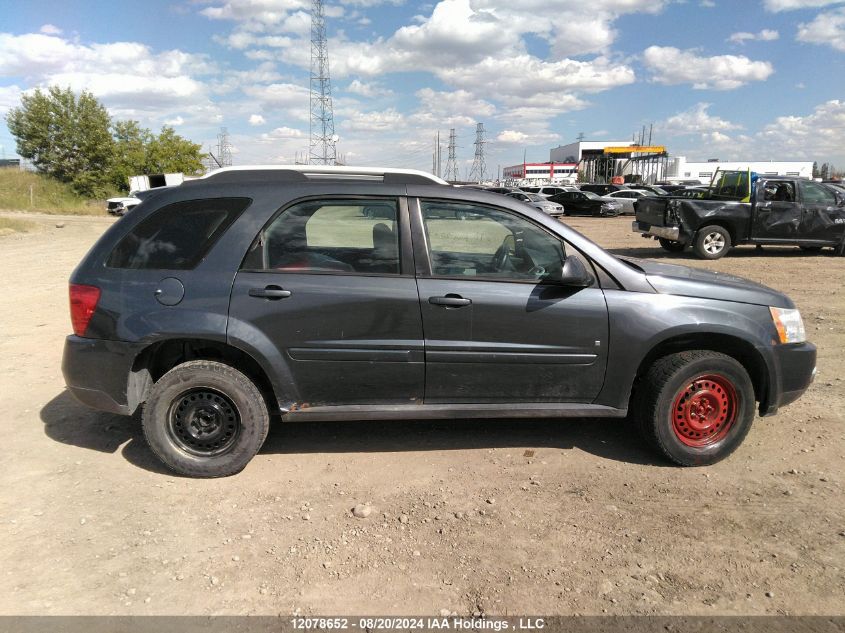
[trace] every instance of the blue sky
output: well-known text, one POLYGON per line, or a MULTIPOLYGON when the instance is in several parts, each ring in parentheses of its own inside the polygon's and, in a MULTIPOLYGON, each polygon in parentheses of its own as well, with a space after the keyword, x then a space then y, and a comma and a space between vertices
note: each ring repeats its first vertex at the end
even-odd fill
MULTIPOLYGON (((484 122, 489 141, 487 165, 491 168, 528 161, 545 161, 551 147, 573 141, 580 132, 591 140, 627 140, 644 125, 654 124, 654 140, 691 159, 815 160, 845 166, 845 0, 593 0, 589 3, 549 0, 444 0, 433 4, 394 0, 325 0, 338 148, 350 164, 430 168, 434 133, 440 129, 444 144, 450 128, 456 128, 462 171, 472 162, 475 122, 484 122)), ((135 119, 155 130, 165 124, 206 147, 214 144, 219 126, 227 126, 234 144, 236 164, 291 162, 308 147, 309 0, 187 0, 27 2, 0 0, 0 115, 19 103, 21 92, 52 84, 91 90, 119 119, 135 119)), ((0 123, 0 146, 7 157, 14 155, 14 140, 0 123)))

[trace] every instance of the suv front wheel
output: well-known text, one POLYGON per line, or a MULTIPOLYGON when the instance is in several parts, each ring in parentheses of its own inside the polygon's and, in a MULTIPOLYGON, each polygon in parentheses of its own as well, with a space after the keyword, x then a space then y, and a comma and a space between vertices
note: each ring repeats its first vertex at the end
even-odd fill
POLYGON ((634 415, 644 438, 655 449, 673 462, 685 466, 697 466, 713 464, 730 455, 741 443, 750 429, 755 413, 755 398, 751 379, 741 364, 727 355, 707 350, 692 350, 669 355, 659 359, 651 366, 638 386, 634 401, 634 415))
POLYGON ((198 360, 181 364, 170 370, 155 383, 150 396, 144 407, 142 419, 143 432, 150 447, 163 463, 179 474, 195 477, 221 477, 234 474, 242 470, 263 445, 269 429, 269 416, 264 398, 253 382, 241 372, 228 365, 214 361, 198 360))

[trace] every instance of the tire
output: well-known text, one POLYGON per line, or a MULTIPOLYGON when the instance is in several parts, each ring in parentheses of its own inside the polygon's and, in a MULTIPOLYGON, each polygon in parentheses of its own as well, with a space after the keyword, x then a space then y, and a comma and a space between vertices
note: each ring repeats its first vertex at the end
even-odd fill
POLYGON ((709 225, 700 229, 697 233, 693 247, 697 256, 703 259, 714 260, 722 257, 731 249, 731 237, 729 231, 723 227, 718 225, 709 225))
POLYGON ((269 428, 269 415, 264 398, 253 382, 242 373, 229 365, 213 361, 197 360, 181 364, 170 370, 153 385, 150 396, 143 409, 142 424, 144 435, 152 451, 168 468, 182 475, 205 478, 222 477, 240 472, 264 444, 269 428))
POLYGON ((727 457, 741 444, 751 427, 755 413, 755 400, 752 382, 746 371, 735 359, 720 353, 704 350, 693 350, 672 354, 658 359, 649 369, 638 386, 633 400, 634 408, 633 415, 646 442, 655 450, 674 463, 684 466, 701 466, 713 464, 727 457))
POLYGON ((675 253, 684 251, 686 245, 682 243, 664 238, 658 238, 659 244, 665 251, 675 253))

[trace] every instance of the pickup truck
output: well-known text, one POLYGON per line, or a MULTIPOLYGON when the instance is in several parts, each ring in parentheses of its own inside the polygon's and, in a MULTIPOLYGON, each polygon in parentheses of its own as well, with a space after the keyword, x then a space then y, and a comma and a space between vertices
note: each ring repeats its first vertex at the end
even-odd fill
POLYGON ((636 201, 632 230, 648 238, 658 239, 662 247, 669 252, 680 252, 690 245, 698 257, 713 260, 723 256, 735 245, 746 244, 769 245, 796 245, 807 251, 818 251, 825 247, 834 247, 841 255, 845 249, 845 194, 823 184, 799 178, 766 176, 741 171, 717 173, 713 183, 700 199, 673 197, 647 197, 636 201))

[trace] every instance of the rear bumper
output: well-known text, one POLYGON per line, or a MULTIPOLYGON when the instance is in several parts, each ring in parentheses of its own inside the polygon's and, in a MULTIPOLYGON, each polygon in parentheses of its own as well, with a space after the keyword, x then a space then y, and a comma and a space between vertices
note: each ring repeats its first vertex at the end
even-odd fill
POLYGON ((123 342, 84 338, 71 335, 66 338, 62 363, 62 372, 69 392, 81 403, 98 410, 125 415, 132 414, 127 402, 127 389, 128 379, 136 353, 135 346, 123 342))
POLYGON ((779 345, 774 347, 774 353, 777 373, 775 387, 776 391, 772 394, 765 406, 761 404, 761 415, 771 415, 777 412, 779 407, 788 405, 803 395, 812 383, 816 374, 816 359, 817 351, 815 345, 806 342, 798 344, 779 345))
POLYGON ((632 231, 647 235, 679 242, 683 241, 682 240, 679 227, 671 227, 657 226, 635 220, 632 224, 632 231))

